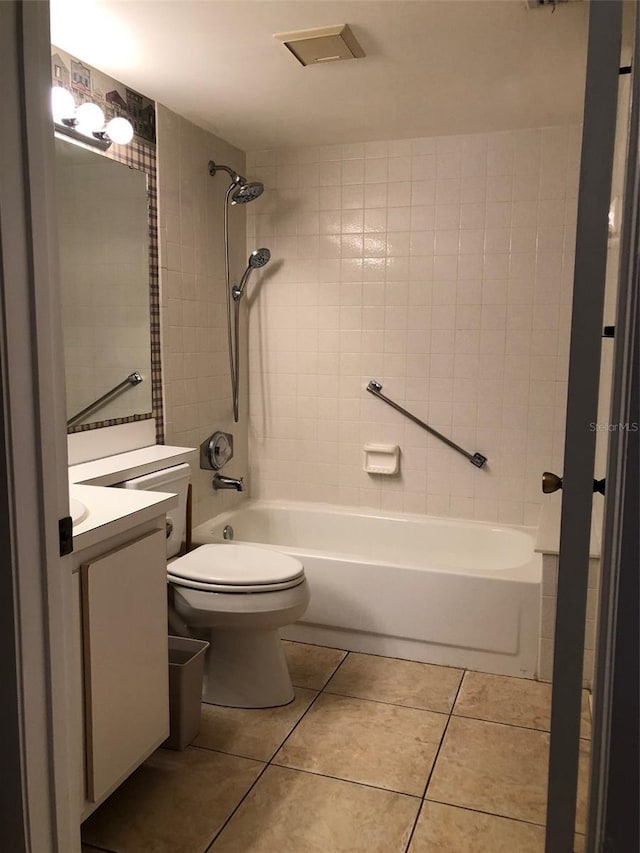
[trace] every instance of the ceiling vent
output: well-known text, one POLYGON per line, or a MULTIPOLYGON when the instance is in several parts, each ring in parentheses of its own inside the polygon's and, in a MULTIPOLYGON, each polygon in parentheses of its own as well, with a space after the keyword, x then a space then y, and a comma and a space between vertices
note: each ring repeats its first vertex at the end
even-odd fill
POLYGON ((350 59, 363 58, 365 54, 348 25, 311 29, 284 33, 277 33, 273 36, 284 45, 303 66, 350 59))

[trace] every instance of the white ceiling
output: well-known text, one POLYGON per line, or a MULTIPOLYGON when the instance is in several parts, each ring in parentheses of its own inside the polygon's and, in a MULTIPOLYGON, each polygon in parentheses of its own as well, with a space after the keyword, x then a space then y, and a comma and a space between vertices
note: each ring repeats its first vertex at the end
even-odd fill
POLYGON ((587 2, 566 3, 552 9, 527 10, 524 0, 345 0, 334 2, 310 0, 51 0, 52 42, 245 150, 283 146, 361 141, 562 124, 581 121, 588 12, 587 2), (272 34, 277 32, 348 23, 366 52, 366 58, 302 68, 272 34))

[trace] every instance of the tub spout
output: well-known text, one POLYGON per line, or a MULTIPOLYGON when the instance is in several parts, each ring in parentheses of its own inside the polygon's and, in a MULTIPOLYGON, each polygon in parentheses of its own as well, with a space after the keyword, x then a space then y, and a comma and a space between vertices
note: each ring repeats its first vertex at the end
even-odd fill
POLYGON ((212 483, 214 490, 227 489, 234 489, 242 493, 245 489, 244 478, 235 478, 216 473, 213 478, 212 483))

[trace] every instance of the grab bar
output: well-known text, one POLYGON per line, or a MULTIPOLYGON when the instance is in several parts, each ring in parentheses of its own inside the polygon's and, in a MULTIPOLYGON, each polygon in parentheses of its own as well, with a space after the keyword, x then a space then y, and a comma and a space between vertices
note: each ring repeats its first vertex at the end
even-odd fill
POLYGON ((383 401, 421 427, 431 434, 438 438, 448 446, 461 454, 471 462, 475 467, 482 468, 488 460, 485 456, 477 452, 472 454, 465 450, 457 444, 392 400, 382 393, 382 385, 377 380, 371 379, 366 390, 383 401))
POLYGON ((93 411, 99 408, 111 398, 127 388, 138 384, 143 381, 143 377, 139 372, 135 371, 124 380, 90 404, 67 421, 67 427, 72 427, 82 420, 93 411))

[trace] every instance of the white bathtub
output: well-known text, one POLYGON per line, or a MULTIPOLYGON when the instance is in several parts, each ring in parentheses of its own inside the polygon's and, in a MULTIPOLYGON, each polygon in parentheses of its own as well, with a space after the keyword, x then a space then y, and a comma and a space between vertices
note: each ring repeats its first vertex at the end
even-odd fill
POLYGON ((535 530, 405 514, 384 514, 330 505, 263 501, 248 501, 237 509, 217 516, 193 530, 194 543, 223 542, 222 530, 227 525, 233 526, 235 542, 254 543, 295 555, 303 562, 311 590, 311 604, 303 619, 282 633, 286 638, 365 652, 511 675, 533 677, 536 673, 541 584, 541 555, 534 553, 535 530))

